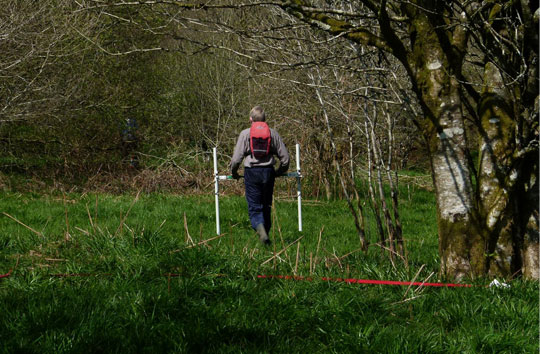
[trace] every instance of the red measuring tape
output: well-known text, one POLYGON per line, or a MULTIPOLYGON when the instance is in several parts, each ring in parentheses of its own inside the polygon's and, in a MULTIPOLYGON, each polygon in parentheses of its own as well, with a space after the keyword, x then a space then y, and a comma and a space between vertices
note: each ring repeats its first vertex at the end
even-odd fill
MULTIPOLYGON (((336 278, 322 277, 319 279, 323 281, 340 282, 351 284, 365 284, 388 285, 413 286, 447 287, 472 287, 475 285, 468 284, 446 283, 442 283, 434 282, 436 283, 420 282, 400 281, 378 280, 347 278, 336 278)), ((316 279, 309 277, 282 275, 258 275, 257 278, 262 279, 283 279, 288 280, 311 281, 317 280, 316 279)), ((52 274, 53 277, 86 277, 103 275, 104 276, 111 276, 111 273, 103 274, 79 273, 72 273, 68 274, 52 274)), ((0 279, 11 276, 12 270, 5 274, 0 274, 0 279)), ((181 274, 167 273, 162 276, 173 277, 177 277, 181 274)))
MULTIPOLYGON (((470 284, 440 283, 417 282, 403 281, 375 280, 364 279, 344 278, 336 278, 322 277, 319 279, 323 281, 342 282, 352 284, 371 284, 386 285, 417 286, 446 287, 474 287, 470 284)), ((274 275, 258 275, 257 277, 260 279, 273 279, 273 278, 290 280, 311 281, 316 279, 309 277, 294 276, 274 275)))

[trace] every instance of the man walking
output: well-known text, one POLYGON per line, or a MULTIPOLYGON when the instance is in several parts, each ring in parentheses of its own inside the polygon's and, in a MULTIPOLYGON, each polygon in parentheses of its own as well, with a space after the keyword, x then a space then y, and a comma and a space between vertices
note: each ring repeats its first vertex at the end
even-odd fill
POLYGON ((250 113, 250 119, 251 127, 242 131, 238 138, 230 166, 233 178, 238 179, 238 168, 244 159, 244 177, 246 198, 248 205, 248 211, 252 227, 257 231, 260 241, 264 244, 271 244, 268 235, 271 225, 271 208, 275 177, 285 173, 288 169, 289 163, 289 154, 280 136, 274 129, 270 129, 265 121, 265 111, 259 106, 255 106, 250 113), (277 172, 274 168, 275 161, 274 154, 280 159, 280 165, 277 172))

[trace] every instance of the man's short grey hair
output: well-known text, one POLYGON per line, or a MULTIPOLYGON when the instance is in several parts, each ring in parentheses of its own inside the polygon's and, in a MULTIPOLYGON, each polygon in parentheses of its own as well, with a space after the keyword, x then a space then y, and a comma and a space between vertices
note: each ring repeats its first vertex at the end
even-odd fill
POLYGON ((250 112, 250 119, 251 117, 254 122, 264 122, 265 120, 265 113, 262 107, 258 106, 254 106, 250 112))

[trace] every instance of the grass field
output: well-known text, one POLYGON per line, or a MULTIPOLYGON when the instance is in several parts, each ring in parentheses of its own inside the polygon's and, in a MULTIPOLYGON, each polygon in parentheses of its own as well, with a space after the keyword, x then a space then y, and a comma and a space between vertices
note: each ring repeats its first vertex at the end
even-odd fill
MULTIPOLYGON (((420 190, 401 193, 402 220, 409 258, 409 269, 398 263, 393 267, 378 247, 372 246, 367 254, 357 251, 360 245, 345 203, 304 201, 304 232, 296 231, 296 202, 278 198, 275 203, 274 242, 271 248, 261 246, 250 228, 244 198, 232 196, 221 198, 223 237, 196 245, 215 236, 214 204, 212 196, 132 195, 49 195, 2 193, 0 199, 0 275, 12 270, 11 276, 0 279, 0 351, 4 353, 175 352, 282 352, 286 353, 401 352, 455 353, 470 352, 538 353, 538 283, 514 279, 509 289, 484 287, 490 280, 472 279, 473 288, 438 288, 349 284, 320 280, 321 277, 396 280, 445 281, 438 278, 437 236, 433 194, 420 190), (257 279, 261 274, 311 276, 313 281, 297 280, 257 279), (278 256, 273 255, 300 237, 304 237, 278 256)), ((370 241, 376 243, 373 225, 368 215, 370 241)))

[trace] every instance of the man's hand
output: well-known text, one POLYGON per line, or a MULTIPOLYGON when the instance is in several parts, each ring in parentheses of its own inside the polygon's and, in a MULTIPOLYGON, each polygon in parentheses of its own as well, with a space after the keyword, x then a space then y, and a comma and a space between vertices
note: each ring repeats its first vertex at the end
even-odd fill
POLYGON ((286 174, 287 170, 287 168, 284 169, 280 167, 276 171, 276 177, 281 176, 285 174, 286 174))
POLYGON ((233 179, 237 180, 240 178, 240 174, 239 176, 238 171, 232 171, 232 177, 233 179))

